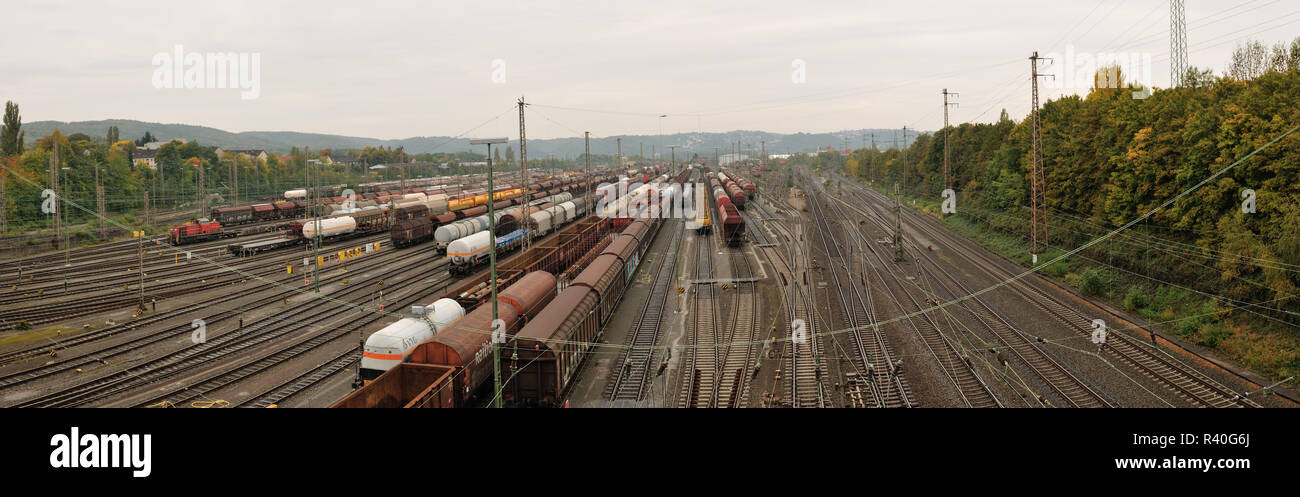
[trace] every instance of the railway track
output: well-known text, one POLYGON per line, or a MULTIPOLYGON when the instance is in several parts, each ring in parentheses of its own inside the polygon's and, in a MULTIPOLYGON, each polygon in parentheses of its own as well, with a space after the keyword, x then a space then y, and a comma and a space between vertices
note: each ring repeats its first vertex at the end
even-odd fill
MULTIPOLYGON (((846 256, 842 251, 843 243, 837 237, 821 201, 810 201, 818 233, 828 255, 827 268, 839 300, 842 322, 851 331, 847 334, 852 350, 851 363, 858 378, 868 378, 871 393, 872 407, 912 407, 916 405, 902 370, 902 364, 897 353, 876 324, 877 320, 874 300, 869 293, 854 283, 846 256)), ((854 407, 867 407, 863 402, 853 400, 854 407)), ((852 399, 860 399, 862 395, 851 395, 852 399)), ((838 340, 839 334, 830 340, 838 340)))
MULTIPOLYGON (((180 391, 163 394, 142 402, 134 403, 138 407, 161 405, 182 405, 208 395, 257 375, 265 374, 274 367, 288 363, 296 358, 354 336, 357 329, 370 325, 385 316, 366 313, 348 317, 350 321, 315 335, 300 337, 288 343, 278 342, 274 346, 279 350, 265 355, 260 359, 200 380, 180 391)), ((360 358, 356 346, 350 346, 328 360, 287 379, 258 395, 233 403, 234 407, 265 407, 285 400, 349 366, 354 365, 360 358)), ((391 303, 400 309, 418 303, 416 295, 412 294, 391 303)), ((449 280, 449 275, 439 282, 445 287, 449 280)))
POLYGON ((655 349, 662 335, 662 325, 669 295, 673 293, 677 256, 680 250, 683 230, 678 221, 672 229, 673 237, 655 275, 649 295, 644 302, 627 340, 625 348, 618 361, 619 366, 611 376, 605 391, 605 398, 612 401, 640 401, 645 398, 650 378, 650 368, 654 363, 655 349))
POLYGON ((785 382, 787 390, 783 402, 787 405, 798 408, 815 408, 830 407, 830 400, 822 380, 819 366, 820 358, 824 356, 824 341, 818 330, 819 322, 816 318, 811 298, 811 292, 805 289, 806 268, 800 271, 796 261, 807 260, 804 251, 806 245, 794 229, 777 223, 777 230, 782 231, 787 241, 784 245, 789 252, 782 261, 786 264, 790 278, 785 293, 786 314, 792 321, 783 327, 786 333, 782 338, 785 344, 784 351, 781 357, 781 377, 785 382), (796 337, 794 327, 796 321, 803 323, 803 333, 796 337))
POLYGON ((332 359, 304 372, 297 376, 287 379, 278 386, 260 395, 235 403, 233 407, 242 407, 265 408, 285 402, 331 377, 356 365, 360 360, 360 355, 354 350, 349 350, 339 354, 332 359))
MULTIPOLYGON (((758 315, 758 295, 753 282, 737 282, 727 291, 732 294, 731 318, 728 322, 728 330, 722 341, 724 345, 719 384, 714 396, 713 405, 720 407, 740 407, 746 404, 747 396, 747 382, 755 356, 757 330, 754 325, 758 315)), ((741 248, 727 250, 733 281, 755 277, 751 263, 741 248)))
MULTIPOLYGON (((190 318, 201 315, 206 325, 215 329, 221 323, 238 319, 243 310, 251 310, 281 302, 287 297, 298 295, 298 290, 275 287, 273 292, 237 307, 233 305, 228 309, 213 311, 221 308, 220 304, 229 303, 248 297, 248 293, 234 292, 215 300, 196 303, 168 312, 94 331, 52 344, 9 353, 0 357, 4 362, 11 362, 105 339, 120 334, 145 328, 151 325, 161 325, 184 316, 184 322, 169 326, 93 351, 74 359, 49 363, 25 370, 0 376, 0 390, 61 374, 105 364, 111 359, 151 348, 191 333, 190 318)), ((353 271, 363 271, 416 258, 418 254, 413 251, 403 253, 394 261, 376 259, 365 261, 355 267, 353 271)), ((347 274, 323 275, 321 284, 332 284, 344 278, 347 274)))
MULTIPOLYGON (((694 291, 689 329, 690 345, 686 350, 685 393, 680 399, 679 408, 712 407, 719 373, 721 369, 721 355, 718 310, 714 285, 697 283, 692 285, 694 291)), ((696 255, 693 278, 697 280, 709 280, 715 277, 712 249, 714 236, 695 241, 696 255)))
MULTIPOLYGON (((301 257, 302 253, 286 253, 272 259, 247 260, 235 259, 226 267, 216 267, 188 265, 157 273, 147 273, 149 279, 174 278, 170 281, 166 281, 147 286, 144 301, 161 300, 183 296, 196 292, 218 288, 251 278, 268 278, 284 272, 283 265, 301 257)), ((102 285, 96 288, 98 295, 80 297, 75 300, 60 295, 58 301, 30 304, 22 307, 0 311, 0 330, 16 329, 21 321, 29 326, 54 323, 82 316, 135 306, 141 301, 137 293, 122 291, 111 291, 104 293, 105 289, 102 285)), ((123 277, 118 273, 112 279, 138 285, 131 274, 123 277)), ((382 236, 377 235, 356 241, 362 243, 382 242, 382 236)), ((17 305, 9 302, 6 307, 17 305)))
MULTIPOLYGON (((979 326, 992 334, 1001 346, 990 351, 998 353, 1006 349, 1028 368, 1070 407, 1113 407, 1110 401, 1090 387, 1062 364, 1019 331, 1011 322, 980 298, 959 303, 958 308, 966 311, 979 326)), ((927 281, 938 283, 940 287, 950 292, 947 299, 969 294, 969 289, 965 284, 942 269, 928 251, 911 250, 912 257, 916 260, 922 276, 928 276, 927 281), (928 263, 933 269, 925 268, 928 263)), ((876 210, 865 211, 840 201, 847 206, 885 231, 893 231, 893 226, 876 210)), ((933 304, 920 305, 904 283, 896 280, 896 285, 913 302, 912 311, 921 310, 933 304)), ((1035 399, 1040 405, 1047 406, 1053 405, 1041 394, 1036 394, 1035 399)), ((919 318, 937 327, 929 312, 919 318)), ((908 238, 904 232, 904 246, 916 246, 908 238)), ((876 251, 877 258, 883 265, 886 259, 876 251)), ((968 354, 963 361, 970 367, 968 354)), ((969 350, 958 350, 958 353, 969 354, 969 350)))
MULTIPOLYGON (((72 249, 70 255, 73 262, 72 270, 97 268, 106 264, 126 263, 135 264, 139 240, 135 239, 125 239, 72 249)), ((23 268, 22 277, 39 274, 48 274, 49 281, 57 279, 61 282, 66 251, 59 250, 8 260, 0 261, 0 283, 18 283, 18 269, 23 268)), ((182 251, 195 251, 222 248, 232 239, 222 239, 183 245, 174 247, 166 243, 166 235, 153 235, 147 237, 144 241, 146 247, 158 247, 175 248, 182 251)), ((277 219, 268 221, 228 226, 231 231, 256 231, 292 221, 291 219, 277 219)))
MULTIPOLYGON (((1162 351, 1154 350, 1139 340, 1118 332, 1107 333, 1107 342, 1101 349, 1104 353, 1133 368, 1141 374, 1167 387, 1177 396, 1198 407, 1259 407, 1259 405, 1162 351)), ((1018 276, 1025 271, 1014 272, 1005 268, 1007 261, 995 259, 968 245, 967 241, 935 225, 933 219, 904 208, 909 220, 908 225, 938 239, 948 242, 945 246, 973 263, 974 267, 997 281, 1006 281, 1008 288, 1079 336, 1090 337, 1092 331, 1091 320, 1059 299, 1018 276)), ((868 195, 879 203, 882 194, 867 189, 868 195)), ((1121 316, 1109 316, 1114 321, 1123 321, 1121 316)), ((1018 332, 1022 339, 1029 339, 1018 332)))
MULTIPOLYGON (((794 360, 798 358, 798 352, 790 342, 791 336, 791 316, 796 308, 796 299, 799 295, 798 285, 789 254, 783 255, 766 230, 768 223, 754 223, 755 216, 743 214, 749 227, 747 231, 754 242, 755 248, 765 254, 773 273, 772 279, 781 286, 782 325, 773 330, 781 330, 784 334, 775 337, 769 336, 765 343, 764 353, 771 352, 768 348, 779 339, 783 344, 781 362, 777 367, 779 371, 787 358, 794 360)), ((807 393, 802 400, 802 404, 807 407, 820 407, 824 405, 822 397, 823 389, 815 370, 815 361, 803 361, 803 368, 793 367, 789 368, 791 374, 804 375, 786 384, 788 396, 786 400, 791 406, 799 402, 798 391, 807 393)), ((773 219, 759 203, 750 203, 758 218, 769 220, 773 219)), ((782 245, 792 251, 793 237, 783 232, 777 238, 784 237, 789 242, 782 245)), ((777 223, 772 223, 773 228, 779 231, 783 230, 777 223)), ((815 344, 805 343, 802 347, 811 347, 815 344)), ((806 313, 801 319, 807 320, 806 313)), ((810 337, 812 341, 818 337, 810 337)))
MULTIPOLYGON (((275 354, 266 354, 246 370, 240 369, 232 375, 242 378, 240 374, 268 367, 275 361, 293 357, 354 330, 354 324, 367 319, 379 319, 367 312, 358 313, 349 306, 336 306, 319 312, 306 319, 296 319, 291 315, 279 316, 254 323, 242 330, 226 333, 202 343, 190 345, 168 355, 67 388, 54 391, 19 403, 14 407, 72 407, 86 405, 191 372, 214 363, 238 357, 241 353, 257 350, 259 346, 275 346, 279 340, 292 340, 296 337, 304 340, 275 354), (326 325, 326 332, 312 335, 308 327, 326 325)), ((401 261, 388 261, 388 270, 378 277, 393 282, 385 286, 386 291, 399 292, 424 281, 422 274, 409 272, 401 261), (400 275, 414 275, 404 278, 400 275)), ((332 298, 360 303, 369 299, 371 288, 367 285, 358 285, 335 294, 332 298)), ((405 256, 412 258, 417 253, 413 252, 405 256)))

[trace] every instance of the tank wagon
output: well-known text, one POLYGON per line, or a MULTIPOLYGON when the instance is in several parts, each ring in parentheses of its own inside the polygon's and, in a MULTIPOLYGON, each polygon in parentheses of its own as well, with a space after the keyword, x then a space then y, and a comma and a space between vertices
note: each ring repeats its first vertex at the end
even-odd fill
MULTIPOLYGON (((490 302, 479 305, 464 316, 451 323, 427 341, 416 348, 410 356, 410 361, 414 363, 440 365, 454 367, 460 382, 457 387, 458 400, 469 400, 492 374, 492 306, 490 302)), ((500 292, 498 296, 498 315, 505 333, 513 335, 526 323, 530 323, 540 311, 550 303, 555 295, 555 276, 542 270, 529 273, 500 292)))
MULTIPOLYGON (((470 273, 478 266, 488 261, 490 255, 489 246, 491 242, 491 235, 486 229, 465 237, 454 240, 447 246, 447 256, 450 261, 450 273, 454 276, 462 276, 470 273)), ((521 247, 530 235, 530 231, 526 229, 519 229, 496 239, 496 251, 498 255, 511 252, 521 247)))
POLYGON ((400 319, 371 334, 366 340, 363 351, 360 370, 363 382, 372 380, 407 359, 418 345, 425 342, 452 322, 465 315, 465 311, 455 300, 442 298, 427 306, 418 306, 412 309, 412 316, 400 319))

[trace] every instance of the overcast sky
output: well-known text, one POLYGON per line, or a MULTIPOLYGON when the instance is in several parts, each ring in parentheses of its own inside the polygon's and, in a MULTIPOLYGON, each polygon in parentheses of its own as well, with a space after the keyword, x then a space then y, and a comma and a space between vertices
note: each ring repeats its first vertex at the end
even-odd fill
MULTIPOLYGON (((388 138, 441 135, 518 136, 517 114, 509 111, 520 94, 535 104, 527 117, 530 138, 576 136, 586 129, 599 136, 658 132, 662 113, 663 132, 750 130, 819 132, 868 127, 936 129, 942 125, 942 88, 960 93, 952 121, 993 121, 1004 106, 1017 120, 1029 111, 1029 54, 1077 52, 1070 60, 1082 64, 1081 54, 1120 52, 1151 57, 1151 74, 1138 76, 1161 88, 1169 85, 1168 0, 984 1, 702 1, 364 2, 275 2, 16 1, 7 3, 0 38, 0 100, 18 101, 25 121, 124 119, 205 125, 232 131, 283 130, 388 138), (238 89, 155 89, 155 53, 172 53, 177 44, 187 53, 232 52, 261 54, 260 97, 242 100, 238 89), (795 60, 803 61, 804 83, 792 83, 795 60)), ((1293 0, 1186 0, 1191 64, 1222 71, 1239 39, 1279 42, 1300 34, 1300 6, 1293 0)), ((1043 99, 1083 89, 1044 89, 1043 99)))

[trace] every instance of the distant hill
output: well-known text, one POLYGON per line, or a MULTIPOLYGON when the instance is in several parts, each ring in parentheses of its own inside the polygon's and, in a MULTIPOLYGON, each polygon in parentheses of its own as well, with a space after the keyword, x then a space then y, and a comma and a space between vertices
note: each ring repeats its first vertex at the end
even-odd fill
MULTIPOLYGON (((234 133, 210 127, 184 124, 168 124, 116 119, 78 122, 38 121, 22 124, 29 144, 57 129, 65 134, 82 133, 95 138, 103 138, 109 126, 117 125, 121 139, 138 139, 147 131, 162 141, 180 138, 225 148, 259 149, 286 154, 292 147, 309 147, 313 149, 359 149, 365 147, 403 147, 409 153, 443 152, 465 150, 469 147, 469 138, 433 137, 414 137, 394 140, 290 131, 253 131, 234 133)), ((611 154, 615 152, 618 138, 622 138, 624 155, 637 155, 640 144, 644 144, 648 156, 654 144, 681 145, 677 158, 687 158, 694 154, 713 156, 713 147, 719 147, 722 154, 729 153, 734 142, 745 143, 757 153, 760 141, 766 141, 768 154, 810 152, 830 146, 841 150, 847 144, 850 149, 863 147, 863 137, 874 133, 879 148, 890 148, 898 130, 888 129, 864 129, 821 133, 782 134, 759 131, 733 131, 722 133, 682 133, 667 135, 628 135, 593 138, 591 144, 592 154, 611 154)), ((582 138, 529 139, 528 148, 530 157, 576 157, 584 151, 582 138)), ((670 151, 662 150, 663 157, 669 157, 670 151)))

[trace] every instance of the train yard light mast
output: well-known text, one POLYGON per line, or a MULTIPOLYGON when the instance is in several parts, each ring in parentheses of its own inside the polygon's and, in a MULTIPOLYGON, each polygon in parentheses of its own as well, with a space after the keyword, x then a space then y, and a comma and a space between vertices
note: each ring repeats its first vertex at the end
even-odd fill
POLYGON ((470 145, 487 145, 488 204, 490 277, 492 320, 492 329, 494 385, 493 407, 501 408, 502 389, 500 359, 500 338, 497 334, 496 326, 499 318, 497 296, 498 288, 496 262, 496 248, 494 206, 495 201, 492 156, 492 145, 508 143, 507 137, 470 140, 470 145))

